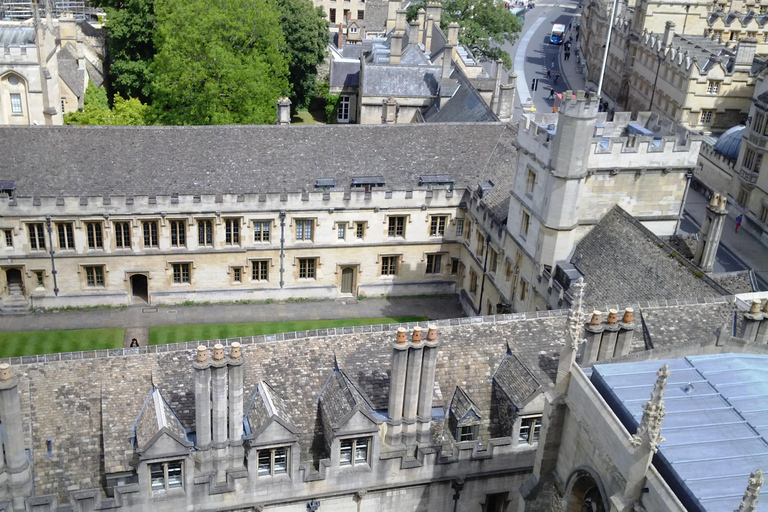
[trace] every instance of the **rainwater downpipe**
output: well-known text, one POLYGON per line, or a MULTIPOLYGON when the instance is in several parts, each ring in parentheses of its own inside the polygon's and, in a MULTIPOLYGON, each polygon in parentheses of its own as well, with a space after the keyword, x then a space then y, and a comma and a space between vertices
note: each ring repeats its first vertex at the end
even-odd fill
POLYGON ((48 230, 50 249, 50 253, 52 265, 52 274, 54 281, 54 293, 57 298, 59 290, 57 284, 57 273, 55 265, 55 257, 54 259, 55 252, 53 249, 53 239, 52 230, 51 219, 50 215, 47 215, 46 218, 47 232, 48 230))
POLYGON ((285 253, 284 249, 285 241, 285 219, 286 215, 285 211, 281 211, 279 215, 281 228, 281 232, 280 245, 281 243, 280 252, 280 288, 283 289, 284 285, 284 263, 285 253))
POLYGON ((484 261, 482 274, 481 289, 478 305, 478 313, 482 316, 482 306, 483 306, 482 302, 484 290, 484 286, 486 277, 489 244, 490 240, 490 235, 486 235, 485 240, 484 261))

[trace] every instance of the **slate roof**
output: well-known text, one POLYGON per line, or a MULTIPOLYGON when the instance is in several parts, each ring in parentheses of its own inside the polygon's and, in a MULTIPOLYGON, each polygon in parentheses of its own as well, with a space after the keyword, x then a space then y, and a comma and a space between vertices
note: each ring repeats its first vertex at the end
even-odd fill
POLYGON ((33 27, 0 27, 0 46, 10 46, 31 45, 35 45, 35 32, 33 27))
POLYGON ((137 442, 139 447, 144 447, 161 429, 165 428, 176 435, 181 439, 186 439, 186 434, 183 427, 173 412, 163 398, 159 390, 156 387, 149 395, 139 416, 136 421, 135 428, 137 442))
POLYGON ((361 86, 361 91, 364 96, 394 96, 404 98, 417 97, 421 98, 426 97, 436 96, 438 92, 438 85, 441 75, 441 68, 437 66, 417 65, 396 65, 367 63, 363 75, 361 86))
POLYGON ((257 386, 250 405, 246 413, 250 428, 252 432, 257 430, 276 416, 282 420, 287 425, 294 426, 291 418, 290 411, 285 402, 266 382, 262 381, 257 386))
POLYGON ((493 375, 493 380, 499 387, 509 398, 513 404, 519 408, 523 407, 531 396, 539 389, 541 385, 523 362, 517 355, 511 353, 504 357, 493 375))
POLYGON ((81 98, 84 94, 85 69, 79 68, 77 59, 74 54, 75 49, 71 47, 71 44, 62 47, 58 55, 58 61, 59 75, 76 97, 81 98))
POLYGON ((460 86, 442 108, 429 109, 423 116, 426 123, 445 122, 490 122, 499 121, 497 117, 460 70, 454 69, 452 76, 458 80, 460 86))
POLYGON ((575 247, 570 261, 581 273, 588 284, 585 291, 584 303, 589 305, 604 304, 628 304, 646 300, 699 297, 728 294, 722 288, 702 274, 698 276, 691 267, 683 264, 679 258, 664 249, 666 247, 662 241, 623 210, 620 206, 616 205, 604 215, 598 223, 575 247))
POLYGON ((495 179, 494 172, 514 170, 513 148, 499 145, 499 141, 513 139, 517 128, 500 123, 477 123, 472 124, 305 126, 114 127, 27 126, 23 127, 0 127, 0 180, 16 180, 16 196, 60 196, 145 195, 294 192, 314 190, 317 177, 333 177, 339 187, 348 187, 352 178, 365 169, 367 174, 385 176, 387 190, 411 190, 418 187, 418 176, 430 174, 450 174, 456 179, 456 189, 476 186, 480 180, 495 179))
POLYGON ((482 419, 481 411, 461 387, 457 386, 455 389, 449 408, 449 413, 457 420, 457 425, 461 425, 463 420, 470 414, 470 421, 482 419))
POLYGON ((330 424, 334 425, 355 409, 361 408, 370 410, 370 405, 368 400, 362 396, 356 387, 349 379, 344 372, 338 369, 334 369, 319 397, 322 410, 322 414, 327 415, 330 424))

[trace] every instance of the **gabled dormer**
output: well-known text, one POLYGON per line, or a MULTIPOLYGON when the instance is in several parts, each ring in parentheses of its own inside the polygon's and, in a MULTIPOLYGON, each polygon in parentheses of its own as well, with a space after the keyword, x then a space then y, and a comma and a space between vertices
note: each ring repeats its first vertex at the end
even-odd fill
POLYGON ((194 464, 190 455, 194 445, 188 434, 187 430, 162 396, 158 388, 154 387, 146 399, 141 411, 132 428, 133 432, 132 442, 139 458, 137 473, 140 492, 149 494, 153 499, 168 496, 184 495, 192 485, 194 464))
POLYGON ((260 381, 244 419, 245 438, 247 445, 248 468, 251 478, 279 477, 282 475, 292 477, 298 469, 300 453, 298 440, 299 430, 293 423, 286 403, 267 382, 260 381))
POLYGON ((501 436, 510 437, 519 445, 526 444, 534 444, 538 441, 544 404, 543 390, 540 383, 518 355, 508 349, 507 353, 502 360, 493 375, 493 392, 499 416, 499 425, 501 436))
POLYGON ((365 468, 370 469, 372 461, 378 458, 380 446, 379 425, 381 421, 374 414, 369 401, 336 363, 334 370, 324 386, 319 398, 324 434, 331 461, 331 467, 365 468))
POLYGON ((477 441, 479 438, 479 429, 482 418, 480 414, 480 409, 470 398, 462 388, 457 386, 450 404, 449 411, 449 427, 452 435, 457 442, 477 441))

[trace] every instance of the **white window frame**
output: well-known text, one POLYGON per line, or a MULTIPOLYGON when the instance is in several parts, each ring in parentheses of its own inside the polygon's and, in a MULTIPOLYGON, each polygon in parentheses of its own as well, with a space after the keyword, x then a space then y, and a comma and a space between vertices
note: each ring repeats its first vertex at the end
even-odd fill
POLYGON ((160 463, 148 464, 147 469, 149 473, 149 478, 150 490, 154 493, 179 488, 184 489, 184 464, 182 460, 175 460, 160 463), (175 469, 178 467, 179 474, 178 478, 171 481, 170 472, 170 465, 175 469), (162 481, 153 479, 153 470, 162 469, 162 481), (160 483, 159 487, 156 483, 160 483))
POLYGON ((717 95, 719 92, 720 87, 721 83, 719 80, 709 80, 707 86, 707 94, 717 95))
POLYGON ((22 99, 20 93, 10 93, 10 97, 11 111, 12 115, 23 115, 23 104, 22 99))
POLYGON ((353 467, 363 465, 369 466, 372 443, 372 437, 363 437, 361 438, 341 439, 339 442, 339 465, 353 467), (348 458, 342 457, 345 452, 350 453, 348 458), (364 450, 364 457, 360 457, 360 450, 364 450))
POLYGON ((261 478, 281 475, 289 473, 290 451, 290 447, 286 446, 278 446, 280 447, 265 448, 257 450, 257 478, 261 478), (280 458, 285 459, 281 467, 277 462, 280 458), (267 463, 265 458, 268 457, 269 461, 267 463))
POLYGON ((702 110, 700 116, 700 124, 711 124, 712 120, 714 116, 714 111, 712 110, 702 110))
POLYGON ((337 123, 341 124, 345 124, 350 122, 350 115, 351 97, 348 95, 341 95, 339 99, 337 115, 337 123))
POLYGON ((430 237, 441 237, 445 235, 445 228, 448 222, 448 215, 432 215, 430 219, 430 237))
POLYGON ((539 414, 537 415, 530 415, 522 416, 518 436, 518 444, 527 444, 531 445, 539 442, 543 415, 539 414))

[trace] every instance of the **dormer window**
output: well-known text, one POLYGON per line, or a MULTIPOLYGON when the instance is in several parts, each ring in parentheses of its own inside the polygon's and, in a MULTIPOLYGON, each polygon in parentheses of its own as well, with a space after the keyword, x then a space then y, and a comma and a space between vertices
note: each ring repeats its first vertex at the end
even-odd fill
POLYGON ((153 492, 166 491, 171 489, 183 487, 182 472, 182 467, 183 461, 172 461, 154 464, 149 464, 150 478, 151 488, 153 492))
POLYGON ((521 418, 521 424, 518 439, 519 444, 533 444, 538 442, 540 434, 542 419, 542 415, 535 415, 533 416, 526 416, 521 418))
POLYGON ((456 437, 457 441, 462 442, 469 441, 473 441, 477 439, 477 435, 478 425, 473 425, 471 426, 463 426, 459 427, 455 437, 456 437))
POLYGON ((359 177, 353 178, 350 186, 353 188, 363 188, 365 192, 370 192, 374 188, 379 188, 384 186, 386 182, 384 176, 365 176, 363 177, 359 177))
POLYGON ((339 462, 340 466, 355 466, 369 463, 368 457, 371 438, 364 438, 350 439, 340 440, 340 453, 339 462))
POLYGON ((258 450, 258 477, 281 475, 279 474, 287 474, 288 470, 288 459, 289 447, 279 447, 275 448, 258 450))

